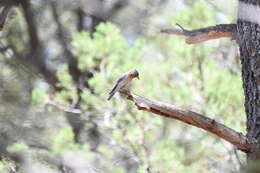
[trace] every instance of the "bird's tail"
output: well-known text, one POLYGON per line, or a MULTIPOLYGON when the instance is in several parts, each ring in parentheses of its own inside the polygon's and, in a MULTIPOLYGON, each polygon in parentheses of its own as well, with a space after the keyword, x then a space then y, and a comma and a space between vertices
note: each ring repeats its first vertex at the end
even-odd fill
POLYGON ((107 99, 108 101, 114 96, 115 92, 111 92, 113 93, 110 93, 108 98, 107 99))

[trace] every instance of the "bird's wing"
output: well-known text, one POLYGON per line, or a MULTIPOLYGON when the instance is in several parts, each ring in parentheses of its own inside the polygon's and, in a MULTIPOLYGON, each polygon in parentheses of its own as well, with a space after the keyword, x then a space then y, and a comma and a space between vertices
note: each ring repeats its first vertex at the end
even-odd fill
POLYGON ((122 75, 117 81, 115 85, 109 93, 110 94, 114 92, 118 86, 120 82, 122 82, 125 77, 125 75, 122 75))

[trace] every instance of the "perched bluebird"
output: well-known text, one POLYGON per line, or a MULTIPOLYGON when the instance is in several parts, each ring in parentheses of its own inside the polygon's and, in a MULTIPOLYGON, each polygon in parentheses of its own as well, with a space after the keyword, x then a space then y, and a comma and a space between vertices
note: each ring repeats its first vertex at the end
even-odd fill
POLYGON ((120 76, 120 77, 117 81, 115 85, 109 94, 109 96, 107 100, 109 100, 113 97, 115 93, 123 89, 126 89, 127 87, 130 83, 133 78, 137 77, 139 80, 139 75, 138 71, 134 69, 135 70, 132 70, 128 72, 127 72, 120 76))

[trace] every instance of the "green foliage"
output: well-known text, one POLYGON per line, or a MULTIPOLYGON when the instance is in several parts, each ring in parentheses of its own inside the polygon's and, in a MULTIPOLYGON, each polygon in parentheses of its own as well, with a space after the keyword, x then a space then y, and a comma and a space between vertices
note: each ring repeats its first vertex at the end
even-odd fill
POLYGON ((32 92, 32 99, 31 99, 33 104, 41 104, 45 102, 48 97, 44 91, 38 89, 34 89, 32 92))
MULTIPOLYGON (((113 132, 113 138, 122 146, 126 146, 130 151, 135 152, 143 165, 140 166, 139 172, 146 172, 144 167, 147 160, 147 154, 141 141, 145 140, 145 146, 152 146, 152 153, 149 159, 153 171, 169 172, 176 170, 183 172, 197 171, 202 170, 209 172, 211 171, 198 164, 203 156, 199 151, 189 158, 185 153, 183 148, 175 144, 173 137, 166 138, 159 142, 156 136, 164 125, 163 121, 158 117, 154 117, 136 109, 130 104, 114 98, 108 105, 105 101, 108 92, 119 75, 126 71, 134 68, 139 70, 141 79, 140 81, 133 81, 134 86, 131 90, 139 93, 149 98, 153 98, 167 102, 175 102, 175 104, 182 106, 190 106, 190 104, 210 115, 217 115, 222 116, 228 124, 236 128, 241 127, 242 118, 238 121, 237 117, 243 117, 242 98, 242 90, 240 77, 221 67, 220 62, 213 60, 212 47, 207 44, 197 45, 193 46, 185 44, 182 38, 176 37, 172 37, 162 41, 158 36, 157 41, 163 49, 167 51, 166 55, 157 58, 151 57, 146 57, 146 50, 154 45, 143 40, 144 39, 137 40, 130 46, 114 25, 107 23, 98 26, 97 31, 92 37, 86 32, 75 34, 73 38, 74 53, 79 59, 79 68, 83 71, 94 71, 94 77, 89 80, 90 87, 94 89, 94 94, 88 90, 84 91, 82 95, 84 102, 81 106, 83 109, 95 111, 102 114, 109 105, 113 105, 117 111, 116 117, 110 122, 110 126, 118 127, 113 132), (188 166, 185 166, 185 162, 194 162, 188 166), (146 49, 143 48, 146 42, 146 49), (236 119, 237 123, 233 124, 236 119), (228 115, 229 118, 224 118, 228 115)), ((193 28, 210 25, 216 22, 211 8, 206 5, 204 1, 197 1, 194 6, 179 13, 175 17, 175 21, 188 21, 182 25, 193 28)), ((103 147, 99 150, 109 156, 113 154, 103 147)))
POLYGON ((69 100, 73 102, 74 104, 77 99, 77 88, 74 86, 72 78, 69 73, 67 64, 66 66, 65 64, 62 68, 61 67, 57 73, 58 78, 60 82, 59 82, 58 86, 63 88, 63 90, 57 93, 56 96, 56 100, 59 102, 64 104, 65 103, 69 100))
MULTIPOLYGON (((221 62, 221 60, 217 60, 217 55, 212 52, 212 45, 217 43, 210 45, 210 42, 193 45, 187 45, 182 38, 173 36, 165 41, 158 37, 157 41, 163 49, 164 52, 167 48, 167 53, 165 57, 166 61, 169 66, 167 70, 169 72, 172 68, 172 73, 171 75, 174 81, 171 85, 171 87, 176 93, 173 98, 177 104, 190 106, 189 105, 191 101, 195 105, 206 105, 204 106, 194 106, 209 115, 215 115, 224 119, 226 124, 240 131, 244 131, 244 128, 241 126, 245 121, 243 102, 243 94, 241 77, 237 74, 235 74, 230 70, 224 68, 223 65, 226 62, 221 62)), ((211 12, 213 9, 206 5, 205 1, 196 1, 192 7, 182 10, 181 12, 174 16, 174 21, 177 22, 181 21, 183 26, 189 28, 193 28, 204 27, 210 25, 214 25, 216 22, 214 17, 214 13, 211 12)))
MULTIPOLYGON (((208 157, 220 158, 218 153, 219 145, 215 144, 215 151, 208 150, 209 156, 205 157, 203 149, 212 143, 214 137, 209 137, 206 133, 191 128, 172 120, 164 120, 160 117, 137 110, 132 104, 116 96, 109 102, 105 101, 114 83, 121 74, 131 69, 139 70, 141 80, 132 82, 131 91, 152 99, 163 101, 184 107, 192 107, 210 116, 216 116, 230 126, 241 131, 244 121, 243 117, 244 111, 241 105, 243 100, 242 83, 240 77, 229 70, 222 67, 222 62, 215 57, 212 46, 206 43, 198 45, 187 45, 181 37, 167 37, 157 36, 151 43, 140 37, 130 45, 116 26, 110 23, 102 23, 97 27, 97 31, 92 35, 86 32, 75 33, 73 37, 73 54, 78 57, 78 67, 83 73, 90 72, 94 75, 88 82, 88 88, 82 88, 80 109, 89 113, 80 116, 86 119, 97 117, 105 122, 98 121, 99 130, 105 134, 109 140, 99 145, 98 151, 110 159, 116 156, 117 152, 111 145, 119 146, 128 152, 134 154, 138 159, 139 168, 138 172, 147 172, 147 164, 153 172, 213 172, 214 167, 208 163, 208 157), (110 117, 111 110, 115 110, 115 115, 110 117), (157 55, 150 53, 154 48, 157 55), (198 150, 190 152, 192 147, 198 150), (201 144, 201 138, 206 143, 201 144)), ((194 3, 193 7, 187 8, 178 13, 173 19, 187 28, 195 28, 216 23, 212 9, 204 1, 200 0, 194 3)), ((78 98, 77 89, 68 71, 68 66, 64 65, 57 73, 61 86, 63 90, 56 94, 55 100, 65 105, 75 104, 78 98)), ((89 152, 87 147, 83 149, 74 144, 74 135, 71 127, 65 127, 53 135, 52 149, 56 155, 70 149, 77 149, 83 152, 89 152)), ((33 100, 37 102, 43 99, 44 95, 37 91, 33 91, 33 100)), ((116 172, 108 163, 102 163, 102 167, 109 172, 116 172)), ((118 172, 124 172, 122 168, 118 168, 118 172)))
POLYGON ((155 148, 154 151, 156 153, 152 159, 153 163, 158 165, 157 171, 168 172, 170 172, 176 168, 176 166, 180 164, 181 163, 181 159, 183 159, 184 153, 183 149, 177 147, 174 140, 170 139, 164 139, 163 141, 158 143, 155 148), (175 152, 171 152, 175 149, 176 150, 175 152), (169 162, 170 159, 173 162, 169 162), (165 151, 163 152, 160 151, 165 151), (160 165, 162 166, 159 166, 160 165))
POLYGON ((207 65, 209 67, 205 69, 205 90, 203 94, 208 103, 207 109, 209 114, 213 114, 221 116, 225 120, 225 124, 234 128, 240 131, 246 130, 241 126, 241 122, 244 122, 243 118, 245 114, 243 104, 243 97, 242 81, 239 76, 234 74, 227 69, 223 69, 217 65, 212 59, 207 65), (229 114, 227 117, 227 113, 229 114))
POLYGON ((4 162, 2 161, 0 161, 0 172, 3 173, 8 173, 8 170, 4 162))
POLYGON ((24 143, 18 142, 20 143, 14 143, 14 144, 10 146, 9 145, 7 149, 9 152, 18 153, 26 153, 28 150, 28 146, 24 143))
MULTIPOLYGON (((88 71, 92 72, 96 69, 98 69, 94 74, 95 76, 88 81, 91 88, 93 88, 95 95, 88 91, 85 91, 82 95, 83 100, 88 104, 91 103, 97 104, 101 102, 106 99, 108 91, 107 85, 108 83, 112 87, 113 83, 119 75, 133 68, 140 69, 139 67, 141 52, 144 42, 142 39, 138 40, 131 46, 129 46, 124 38, 120 33, 118 29, 113 24, 108 23, 106 24, 100 24, 97 28, 97 30, 92 39, 89 34, 85 32, 79 33, 74 35, 74 39, 73 43, 74 49, 74 54, 79 57, 79 67, 83 72, 88 71), (102 99, 98 98, 97 95, 100 95, 102 99)), ((87 105, 82 105, 85 107, 87 105)))
POLYGON ((52 139, 53 139, 52 144, 52 149, 55 155, 56 154, 60 154, 65 151, 69 149, 71 149, 75 148, 74 139, 74 135, 72 130, 71 127, 64 127, 64 128, 60 130, 53 134, 52 139))
POLYGON ((216 23, 214 16, 214 13, 212 12, 214 9, 210 7, 209 6, 204 0, 196 0, 198 1, 194 2, 193 6, 186 8, 182 11, 173 17, 175 19, 173 23, 174 25, 180 21, 181 21, 182 25, 186 27, 195 28, 204 27, 210 25, 215 25, 216 23))
MULTIPOLYGON (((56 92, 45 92, 34 77, 23 75, 15 65, 20 63, 20 58, 24 58, 21 67, 27 66, 26 60, 32 60, 31 64, 42 63, 35 60, 38 50, 31 55, 29 50, 30 45, 27 24, 23 16, 22 8, 12 8, 4 29, 1 34, 3 38, 2 45, 8 52, 1 55, 0 87, 1 91, 1 130, 2 148, 11 143, 7 148, 7 152, 20 154, 25 157, 24 164, 33 164, 34 168, 43 167, 53 169, 56 173, 63 163, 70 162, 78 167, 84 166, 99 172, 115 173, 134 172, 144 173, 201 172, 205 173, 214 172, 230 172, 233 167, 238 167, 236 162, 230 163, 235 158, 232 146, 199 129, 175 120, 165 118, 139 110, 130 102, 115 95, 111 101, 106 100, 109 92, 121 74, 132 69, 137 69, 140 74, 140 80, 133 80, 130 88, 131 92, 144 96, 152 100, 156 100, 182 107, 195 110, 215 119, 238 131, 245 132, 245 122, 242 83, 240 75, 231 70, 230 66, 236 66, 231 62, 225 62, 229 58, 225 53, 228 45, 221 41, 214 41, 193 45, 187 45, 183 37, 158 33, 162 24, 170 23, 174 25, 178 23, 186 29, 204 27, 217 24, 216 11, 206 0, 160 1, 141 0, 129 5, 117 13, 116 17, 109 17, 110 21, 119 21, 120 25, 109 23, 102 23, 97 26, 95 33, 81 32, 73 34, 71 44, 68 38, 61 38, 69 45, 78 61, 77 67, 82 73, 79 81, 74 81, 70 73, 68 62, 64 61, 64 50, 60 45, 60 38, 53 37, 54 31, 58 27, 49 27, 55 21, 48 21, 51 17, 50 6, 42 1, 36 1, 31 4, 34 11, 38 12, 35 19, 37 32, 46 57, 44 62, 48 69, 57 70, 58 86, 63 89, 56 92), (79 143, 75 142, 75 133, 70 124, 84 124, 77 136, 79 143), (8 49, 9 45, 17 50, 17 62, 12 60, 16 53, 8 49), (135 21, 133 26, 126 26, 125 18, 135 21), (85 113, 79 114, 71 113, 72 108, 79 109, 85 113), (142 18, 134 18, 136 11, 141 11, 142 18), (150 28, 157 32, 153 36, 149 36, 150 28), (80 116, 83 122, 76 121, 73 116, 80 116), (147 10, 139 9, 140 5, 148 5, 147 10), (54 101, 52 105, 45 106, 48 100, 54 101), (179 10, 174 6, 179 4, 183 7, 179 10), (44 16, 47 20, 37 21, 44 16), (160 4, 158 9, 154 4, 160 4), (167 8, 166 3, 171 4, 167 8), (12 15, 18 16, 13 19, 12 15)), ((75 15, 69 15, 75 12, 75 5, 64 13, 61 8, 67 7, 70 2, 61 4, 57 1, 57 11, 60 24, 65 26, 65 33, 75 32, 75 15)), ((3 158, 0 164, 0 172, 8 172, 10 160, 3 158)), ((87 25, 96 22, 89 17, 85 17, 87 25)), ((71 172, 65 168, 64 164, 64 172, 71 172)), ((35 70, 45 71, 45 68, 35 70)), ((32 32, 32 42, 35 42, 33 36, 32 32)))
MULTIPOLYGON (((118 28, 111 24, 107 23, 108 24, 100 24, 97 28, 97 30, 92 39, 89 34, 85 32, 79 33, 74 35, 73 45, 75 49, 74 54, 79 57, 79 68, 83 71, 93 71, 97 68, 103 68, 97 66, 101 65, 107 65, 105 70, 114 72, 117 74, 121 73, 124 68, 131 68, 136 65, 140 57, 140 50, 144 44, 142 40, 136 41, 134 45, 130 47, 126 41, 120 33, 118 28), (130 58, 132 60, 126 63, 130 58)), ((93 80, 93 86, 95 83, 93 80)))

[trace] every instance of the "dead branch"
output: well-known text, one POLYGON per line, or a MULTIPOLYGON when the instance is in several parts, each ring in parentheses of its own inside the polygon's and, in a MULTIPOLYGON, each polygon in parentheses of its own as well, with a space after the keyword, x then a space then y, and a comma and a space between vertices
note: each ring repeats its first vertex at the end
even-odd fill
POLYGON ((141 96, 136 95, 131 93, 127 91, 121 91, 119 92, 129 100, 134 102, 138 109, 144 111, 149 112, 163 116, 181 121, 188 124, 192 125, 205 130, 206 131, 219 137, 232 144, 239 149, 245 152, 249 152, 250 150, 250 146, 248 142, 246 137, 241 133, 237 132, 234 130, 212 119, 198 113, 188 110, 177 108, 173 105, 168 104, 160 102, 150 100, 141 96))
POLYGON ((203 28, 191 30, 184 29, 181 25, 177 24, 180 28, 176 28, 162 29, 161 32, 163 33, 179 35, 182 35, 186 37, 186 43, 189 44, 194 44, 199 43, 210 40, 225 37, 229 37, 232 39, 236 40, 237 29, 236 24, 222 24, 214 26, 203 28))

